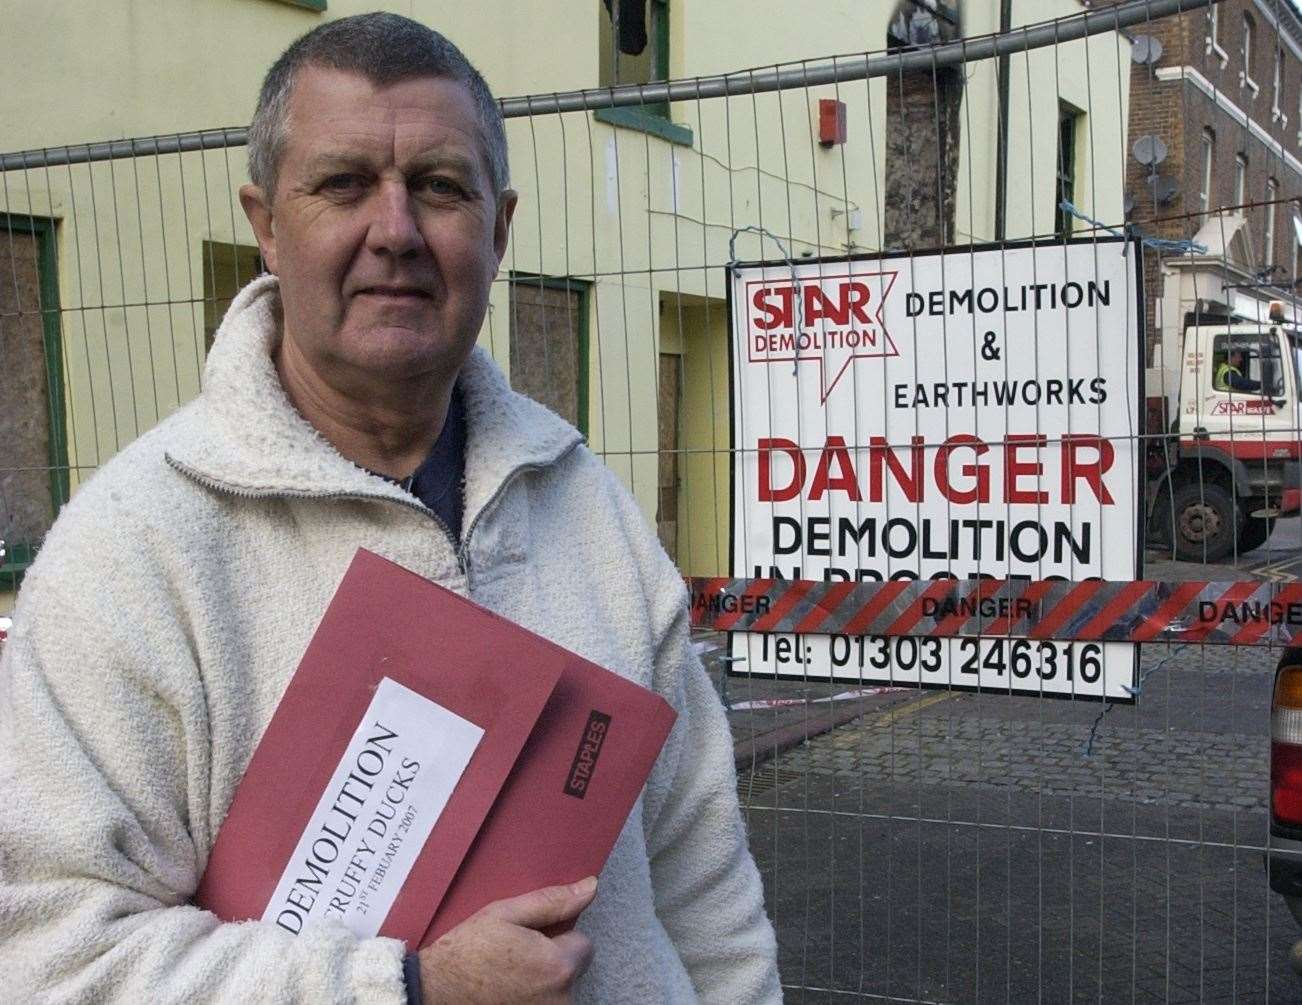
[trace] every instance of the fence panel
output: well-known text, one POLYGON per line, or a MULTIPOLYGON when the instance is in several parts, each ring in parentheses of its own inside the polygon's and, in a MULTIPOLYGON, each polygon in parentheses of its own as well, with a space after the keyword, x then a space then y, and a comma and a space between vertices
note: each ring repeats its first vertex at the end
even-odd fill
MULTIPOLYGON (((1270 889, 1262 856, 1286 846, 1270 822, 1271 694, 1302 554, 1298 522, 1302 362, 1296 241, 1302 166, 1287 145, 1243 110, 1240 81, 1206 0, 1104 4, 1042 25, 999 24, 997 6, 900 5, 876 53, 825 58, 710 77, 504 101, 519 208, 481 338, 516 385, 572 421, 633 493, 685 577, 734 577, 772 607, 698 612, 700 650, 730 711, 742 803, 777 937, 789 1001, 1290 1001, 1300 996, 1288 954, 1299 933, 1287 900, 1270 889), (1144 578, 1174 585, 1155 596, 1169 620, 1206 603, 1233 646, 1200 621, 1103 638, 1140 600, 1125 584, 1144 578), (885 583, 833 634, 825 626, 854 583, 885 583), (1082 584, 1057 608, 1015 606, 1053 579, 1082 584), (889 584, 931 580, 927 606, 889 584), (847 584, 819 609, 811 580, 847 584), (769 613, 769 630, 739 631, 769 613)), ((245 176, 242 128, 0 156, 0 537, 0 598, 13 593, 59 507, 106 459, 200 392, 204 359, 226 305, 263 264, 235 196, 245 176)), ((1271 52, 1294 44, 1275 29, 1271 52)))

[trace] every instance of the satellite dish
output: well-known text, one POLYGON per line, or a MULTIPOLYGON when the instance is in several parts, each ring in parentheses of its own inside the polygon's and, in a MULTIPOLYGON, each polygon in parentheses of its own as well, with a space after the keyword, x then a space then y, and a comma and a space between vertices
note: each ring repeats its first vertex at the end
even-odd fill
POLYGON ((1145 35, 1138 35, 1133 39, 1131 55, 1133 62, 1142 65, 1156 64, 1163 53, 1163 47, 1159 39, 1145 35))
POLYGON ((1159 138, 1152 135, 1144 135, 1137 139, 1132 148, 1132 154, 1139 163, 1146 166, 1154 166, 1161 163, 1166 159, 1168 152, 1166 144, 1159 138))
POLYGON ((1179 186, 1175 179, 1169 176, 1161 175, 1154 175, 1149 179, 1156 202, 1162 205, 1171 204, 1179 190, 1179 186))

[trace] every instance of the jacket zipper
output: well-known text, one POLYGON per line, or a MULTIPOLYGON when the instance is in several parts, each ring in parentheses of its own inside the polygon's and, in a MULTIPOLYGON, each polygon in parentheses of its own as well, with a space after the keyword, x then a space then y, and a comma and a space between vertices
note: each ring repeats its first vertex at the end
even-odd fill
POLYGON ((469 547, 474 531, 485 514, 495 505, 515 479, 524 472, 540 470, 567 457, 582 441, 578 440, 547 464, 533 463, 520 465, 510 471, 478 512, 458 545, 449 528, 439 516, 421 503, 366 493, 322 492, 310 492, 290 490, 257 490, 241 489, 205 476, 165 454, 165 458, 172 467, 198 483, 213 490, 244 498, 292 498, 369 500, 396 504, 413 510, 427 517, 437 526, 451 546, 459 570, 466 579, 468 593, 470 593, 470 570, 469 547))
POLYGON ((541 470, 546 467, 564 460, 583 440, 577 440, 546 464, 536 463, 522 464, 511 470, 503 479, 497 488, 477 513, 467 529, 457 553, 458 564, 467 578, 467 586, 469 590, 469 574, 470 570, 469 547, 474 531, 485 514, 489 512, 516 478, 523 473, 541 470))

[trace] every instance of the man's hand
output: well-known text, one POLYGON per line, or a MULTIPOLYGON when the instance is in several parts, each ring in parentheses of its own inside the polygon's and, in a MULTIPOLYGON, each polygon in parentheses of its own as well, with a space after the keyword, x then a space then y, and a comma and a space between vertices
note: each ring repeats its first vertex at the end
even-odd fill
POLYGON ((549 887, 487 905, 420 952, 422 994, 426 1005, 521 1003, 559 1005, 569 1002, 574 983, 587 967, 593 951, 589 938, 574 930, 550 938, 541 931, 576 918, 591 902, 596 892, 596 877, 590 877, 573 885, 549 887))

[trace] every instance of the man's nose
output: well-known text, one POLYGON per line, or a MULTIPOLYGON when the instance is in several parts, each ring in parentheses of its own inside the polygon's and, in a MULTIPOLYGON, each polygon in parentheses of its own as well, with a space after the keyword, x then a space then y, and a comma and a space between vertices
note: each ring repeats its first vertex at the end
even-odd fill
POLYGON ((420 231, 414 211, 413 201, 405 183, 386 180, 379 185, 372 199, 372 214, 367 234, 367 248, 377 254, 386 254, 398 257, 408 257, 418 252, 424 245, 424 238, 420 231))

